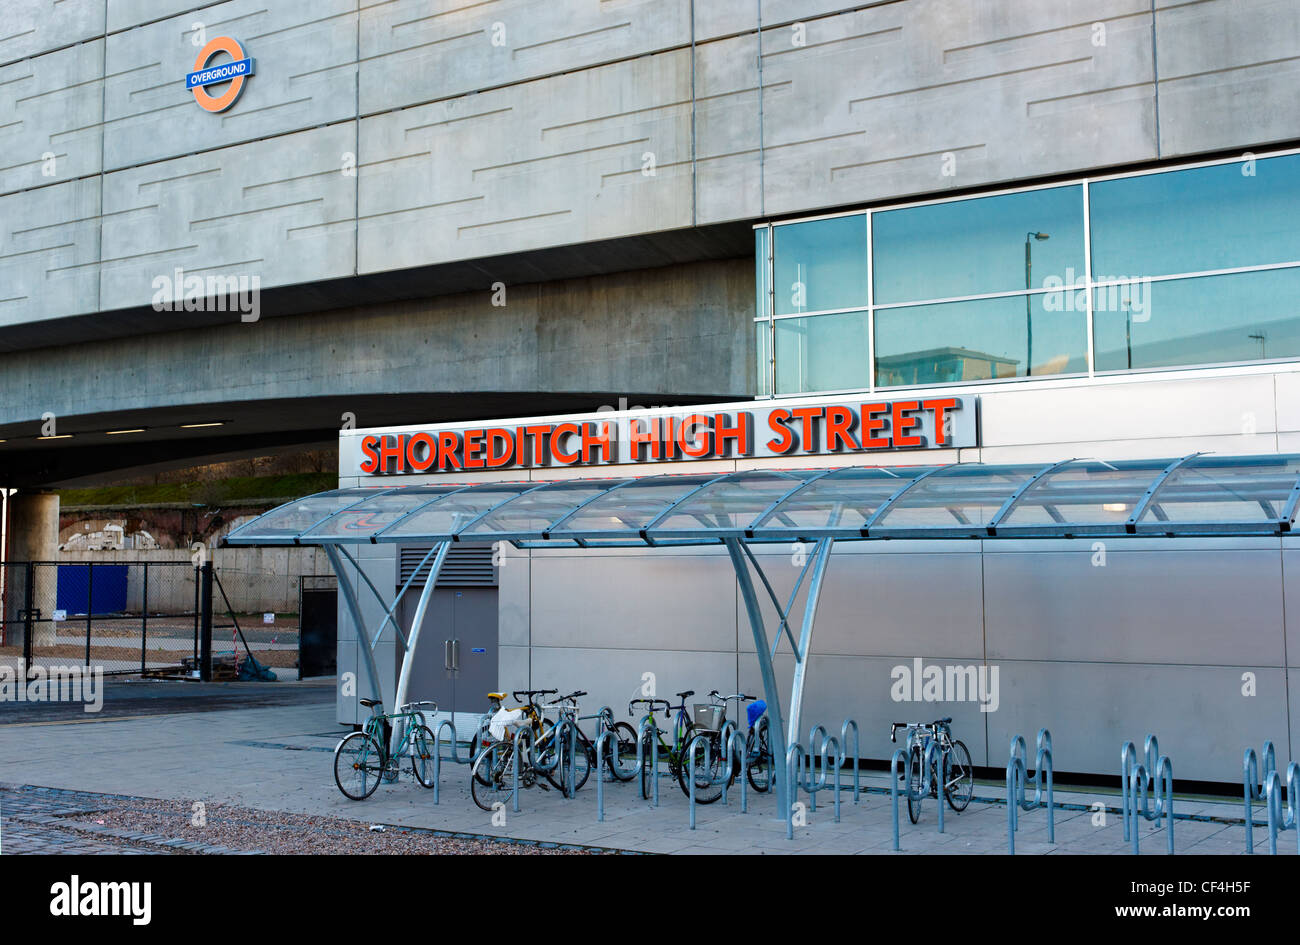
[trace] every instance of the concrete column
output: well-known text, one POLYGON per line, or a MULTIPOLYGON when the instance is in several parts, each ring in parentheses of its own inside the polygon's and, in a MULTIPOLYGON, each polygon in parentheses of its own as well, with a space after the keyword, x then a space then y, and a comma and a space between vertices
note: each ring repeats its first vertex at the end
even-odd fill
MULTIPOLYGON (((59 496, 51 492, 24 492, 11 495, 8 504, 8 576, 4 606, 6 621, 17 621, 19 612, 26 607, 27 594, 25 563, 29 561, 54 562, 58 557, 59 521, 59 496)), ((42 618, 48 619, 56 608, 57 594, 57 567, 50 566, 35 569, 31 598, 33 608, 40 610, 42 618)), ((55 625, 50 622, 35 625, 33 646, 53 646, 55 642, 55 625)), ((6 644, 19 645, 23 644, 23 627, 21 623, 6 623, 6 644)))

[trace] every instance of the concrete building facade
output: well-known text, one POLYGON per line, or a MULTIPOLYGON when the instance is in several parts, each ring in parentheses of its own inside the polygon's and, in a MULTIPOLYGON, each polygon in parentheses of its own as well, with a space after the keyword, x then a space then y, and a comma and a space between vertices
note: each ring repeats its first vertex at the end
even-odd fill
MULTIPOLYGON (((980 444, 947 460, 1024 461, 1300 451, 1294 285, 1300 258, 1288 221, 1298 210, 1300 11, 1290 0, 503 0, 431 5, 417 0, 194 4, 173 0, 16 0, 0 43, 0 434, 0 485, 35 487, 157 465, 307 443, 410 424, 593 411, 605 405, 696 403, 890 389, 980 397, 980 444), (201 108, 185 76, 233 59, 203 51, 226 36, 257 64, 226 111, 201 108), (1134 285, 1157 301, 1159 318, 1131 303, 1134 285)), ((831 569, 808 718, 859 718, 865 755, 882 757, 882 723, 897 707, 879 692, 879 675, 905 659, 1001 661, 1005 689, 1000 713, 955 712, 979 763, 999 765, 1007 733, 1051 726, 1073 771, 1110 771, 1132 724, 1161 733, 1184 777, 1227 781, 1245 743, 1294 741, 1294 550, 1285 540, 1112 548, 1107 569, 1079 563, 1079 548, 847 548, 831 569), (918 605, 908 585, 937 573, 936 598, 918 605), (1241 696, 1243 672, 1257 675, 1258 697, 1241 696)), ((753 685, 726 561, 709 553, 606 551, 575 562, 563 552, 533 552, 499 572, 497 670, 501 685, 573 683, 616 705, 643 671, 697 690, 753 685)), ((403 560, 379 546, 364 559, 377 585, 397 587, 403 560)), ((361 474, 345 448, 340 472, 346 485, 361 474)))

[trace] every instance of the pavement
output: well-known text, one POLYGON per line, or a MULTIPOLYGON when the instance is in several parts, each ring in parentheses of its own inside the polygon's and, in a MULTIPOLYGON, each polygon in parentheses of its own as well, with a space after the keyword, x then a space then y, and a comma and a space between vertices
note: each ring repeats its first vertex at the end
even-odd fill
MULTIPOLYGON (((521 792, 520 811, 484 812, 474 805, 468 787, 468 768, 448 761, 443 765, 439 796, 415 783, 408 770, 363 802, 348 801, 334 785, 332 751, 344 730, 334 722, 333 682, 213 684, 212 699, 163 689, 125 688, 107 694, 104 710, 97 716, 27 707, 21 716, 12 703, 0 705, 0 852, 98 852, 122 839, 62 829, 61 812, 94 809, 97 794, 241 805, 264 811, 294 812, 465 835, 653 853, 892 854, 892 810, 884 773, 864 773, 858 794, 845 785, 837 823, 830 789, 821 792, 790 840, 772 797, 748 792, 744 813, 740 789, 732 789, 729 802, 697 807, 697 829, 689 829, 689 805, 674 781, 662 776, 658 806, 641 799, 637 783, 606 783, 604 821, 599 820, 594 779, 572 800, 539 788, 521 792), (229 707, 242 694, 246 702, 229 707)), ((1056 790, 1055 843, 1048 840, 1046 811, 1022 812, 1016 840, 1017 854, 1128 854, 1116 791, 1056 790)), ((1004 785, 981 781, 970 806, 961 815, 948 811, 940 834, 933 799, 926 799, 919 824, 911 825, 900 798, 900 854, 1001 854, 1008 849, 1004 785)), ((1243 854, 1245 833, 1240 800, 1176 797, 1176 853, 1243 854)), ((1165 829, 1145 822, 1138 828, 1142 855, 1165 855, 1165 829)), ((1269 852, 1263 809, 1256 805, 1254 840, 1257 853, 1269 852)), ((1279 836, 1279 853, 1296 855, 1296 832, 1279 836)))

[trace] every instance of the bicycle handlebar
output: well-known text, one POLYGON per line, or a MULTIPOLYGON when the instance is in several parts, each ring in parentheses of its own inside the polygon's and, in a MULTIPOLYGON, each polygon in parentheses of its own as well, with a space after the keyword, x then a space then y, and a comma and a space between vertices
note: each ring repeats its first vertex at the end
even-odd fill
POLYGON ((672 707, 671 703, 667 700, 663 699, 647 699, 634 699, 629 701, 628 708, 629 717, 634 716, 634 711, 633 706, 641 704, 646 704, 649 708, 651 715, 655 710, 655 705, 660 704, 664 706, 666 711, 671 711, 672 707))
POLYGON ((930 728, 942 725, 949 725, 952 721, 952 717, 946 717, 941 719, 937 719, 931 722, 891 722, 890 733, 891 742, 896 742, 896 733, 897 729, 902 728, 906 729, 914 727, 921 728, 930 728))
POLYGON ((532 701, 534 696, 540 696, 558 694, 558 689, 540 689, 538 690, 515 690, 512 694, 516 701, 532 701), (520 698, 522 696, 527 698, 520 698))

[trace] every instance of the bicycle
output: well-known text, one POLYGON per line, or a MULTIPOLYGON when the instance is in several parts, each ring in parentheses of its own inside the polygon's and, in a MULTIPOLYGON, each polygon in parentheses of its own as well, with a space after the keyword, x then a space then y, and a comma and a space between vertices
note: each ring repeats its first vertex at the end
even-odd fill
POLYGON ((638 733, 638 738, 644 737, 646 741, 643 747, 640 784, 643 800, 651 797, 652 777, 657 777, 657 771, 652 770, 652 739, 657 739, 660 754, 667 760, 670 773, 682 787, 683 791, 689 795, 689 785, 685 783, 681 770, 686 741, 694 731, 694 726, 686 713, 685 700, 696 693, 693 689, 675 694, 683 701, 675 707, 668 700, 652 698, 630 700, 628 704, 628 717, 635 717, 635 706, 646 705, 646 713, 638 719, 637 732, 641 733, 641 726, 648 720, 652 728, 643 736, 638 733), (671 744, 664 739, 665 730, 660 728, 655 716, 661 704, 665 723, 673 712, 678 712, 673 722, 671 744))
POLYGON ((952 718, 948 717, 928 723, 895 722, 891 724, 891 742, 896 742, 896 731, 900 728, 907 730, 906 749, 907 763, 905 775, 909 819, 914 824, 919 821, 924 793, 923 789, 925 754, 932 741, 938 745, 940 756, 937 763, 940 771, 931 771, 929 796, 937 798, 937 785, 942 776, 939 772, 948 771, 943 787, 945 800, 953 811, 959 813, 966 809, 973 795, 973 768, 969 751, 963 742, 952 737, 951 726, 952 718))
MULTIPOLYGON (((691 773, 695 781, 695 798, 697 803, 712 803, 722 796, 723 791, 730 786, 739 773, 735 760, 728 755, 729 745, 723 742, 722 733, 727 721, 726 709, 729 702, 736 701, 738 711, 743 702, 754 701, 757 697, 739 693, 723 696, 715 689, 708 694, 710 704, 695 704, 694 709, 694 734, 687 738, 683 755, 683 772, 680 779, 689 797, 689 784, 685 767, 699 764, 691 773), (694 746, 701 742, 705 747, 696 751, 694 746), (724 757, 727 769, 724 777, 722 770, 724 757)), ((751 726, 746 741, 745 768, 751 785, 761 794, 770 788, 772 764, 763 757, 761 748, 755 749, 755 734, 751 726), (758 781, 763 787, 756 786, 755 765, 759 771, 758 781)), ((758 736, 760 744, 767 739, 765 725, 758 736)))
MULTIPOLYGON (((523 713, 523 719, 532 737, 532 744, 536 745, 554 726, 554 722, 544 716, 544 707, 537 701, 540 697, 557 694, 559 690, 551 689, 513 691, 513 697, 518 704, 513 708, 523 713)), ((506 692, 491 692, 488 696, 491 709, 481 717, 479 728, 471 741, 470 758, 475 760, 485 748, 496 748, 504 743, 492 740, 489 729, 493 716, 504 707, 506 692)), ((487 774, 480 773, 480 784, 488 786, 487 774)), ((563 786, 554 778, 550 778, 557 788, 563 786)), ((471 761, 471 771, 476 770, 471 761)), ((506 741, 511 740, 508 731, 506 741)))
POLYGON ((434 735, 426 723, 423 709, 427 707, 433 712, 437 711, 436 703, 426 701, 406 703, 395 714, 387 715, 382 712, 382 703, 377 700, 362 699, 359 704, 372 710, 362 730, 348 734, 337 744, 334 755, 334 772, 336 783, 342 793, 351 800, 363 800, 373 794, 382 780, 395 781, 400 773, 400 758, 409 755, 415 780, 425 788, 434 788, 434 735), (394 721, 401 726, 401 735, 396 746, 390 748, 394 721))
POLYGON ((517 730, 512 733, 508 727, 503 740, 486 744, 472 762, 470 783, 472 799, 481 810, 492 812, 498 808, 502 809, 515 798, 516 787, 526 789, 536 786, 548 791, 547 785, 538 777, 541 772, 536 763, 534 753, 532 720, 526 715, 509 725, 517 730))

